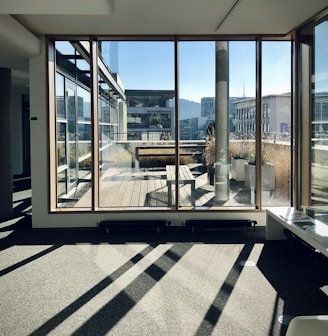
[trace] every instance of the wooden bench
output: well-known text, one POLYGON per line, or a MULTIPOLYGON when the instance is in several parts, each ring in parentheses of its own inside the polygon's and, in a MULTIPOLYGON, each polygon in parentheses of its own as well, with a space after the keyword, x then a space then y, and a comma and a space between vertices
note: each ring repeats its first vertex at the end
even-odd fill
MULTIPOLYGON (((140 169, 140 158, 145 157, 174 157, 176 156, 174 143, 170 144, 146 145, 135 146, 135 168, 140 169), (170 150, 168 152, 165 150, 170 150)), ((201 160, 203 156, 204 150, 206 148, 206 144, 197 142, 197 143, 180 144, 179 147, 181 149, 188 149, 193 151, 185 151, 187 152, 182 151, 178 154, 181 158, 183 156, 196 157, 201 160)))
MULTIPOLYGON (((186 165, 180 165, 179 168, 179 184, 190 184, 191 188, 191 202, 194 207, 195 203, 195 179, 188 166, 186 165)), ((166 168, 167 183, 168 189, 168 206, 172 206, 172 183, 174 186, 176 179, 176 166, 174 165, 167 165, 166 168)))

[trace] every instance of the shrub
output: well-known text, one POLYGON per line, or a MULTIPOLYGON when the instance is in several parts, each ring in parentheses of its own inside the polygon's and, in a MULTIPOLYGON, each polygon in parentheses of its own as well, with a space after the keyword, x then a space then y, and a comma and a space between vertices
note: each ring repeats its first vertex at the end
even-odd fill
MULTIPOLYGON (((174 165, 175 161, 174 150, 163 149, 163 150, 157 149, 159 150, 150 149, 152 150, 147 150, 143 153, 144 155, 148 151, 149 155, 139 157, 139 159, 140 167, 145 168, 155 168, 157 167, 162 168, 166 166, 167 165, 174 165), (156 155, 151 155, 153 154, 158 154, 156 155)), ((185 165, 188 164, 194 163, 195 161, 193 157, 193 153, 191 152, 190 151, 190 156, 180 156, 180 160, 179 164, 185 165)), ((182 152, 185 153, 189 153, 186 151, 182 152)))
POLYGON ((230 142, 229 147, 230 155, 232 158, 250 160, 248 161, 254 160, 255 154, 254 156, 255 150, 255 142, 253 141, 241 141, 240 140, 236 141, 230 142))
POLYGON ((215 137, 208 137, 204 140, 206 140, 206 146, 204 152, 204 158, 206 166, 209 168, 213 167, 213 166, 215 162, 215 137))

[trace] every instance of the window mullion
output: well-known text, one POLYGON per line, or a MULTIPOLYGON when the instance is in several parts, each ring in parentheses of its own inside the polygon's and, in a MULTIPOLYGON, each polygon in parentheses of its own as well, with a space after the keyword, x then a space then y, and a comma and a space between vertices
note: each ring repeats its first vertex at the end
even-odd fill
POLYGON ((255 196, 256 208, 262 209, 262 167, 261 163, 262 159, 261 157, 262 153, 261 154, 262 136, 262 39, 258 37, 256 47, 256 142, 255 146, 256 154, 256 180, 255 189, 256 193, 255 196))
POLYGON ((98 95, 99 97, 98 88, 98 56, 97 41, 92 39, 90 40, 91 60, 91 90, 92 94, 91 99, 92 110, 91 108, 92 130, 92 162, 93 166, 92 177, 92 209, 96 211, 99 207, 99 144, 98 121, 98 95))

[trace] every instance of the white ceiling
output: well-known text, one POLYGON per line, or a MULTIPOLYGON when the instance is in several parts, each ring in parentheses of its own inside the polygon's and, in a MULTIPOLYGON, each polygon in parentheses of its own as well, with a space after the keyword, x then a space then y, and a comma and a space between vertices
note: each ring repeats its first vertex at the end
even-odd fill
POLYGON ((328 0, 197 0, 115 0, 85 0, 43 0, 45 9, 40 10, 40 0, 0 0, 7 3, 7 7, 11 4, 15 11, 5 13, 0 9, 0 13, 7 14, 16 14, 15 18, 22 23, 32 32, 36 34, 65 34, 69 33, 78 34, 224 34, 285 34, 304 22, 309 18, 328 6, 328 0), (53 4, 65 11, 70 15, 54 14, 53 4), (219 23, 234 6, 232 11, 220 28, 216 30, 219 23), (95 13, 97 7, 101 8, 100 14, 95 13), (112 2, 110 9, 106 10, 109 2, 112 2), (64 2, 66 6, 59 6, 64 2), (34 9, 31 3, 35 3, 34 9), (77 14, 73 14, 75 9, 77 14))
MULTIPOLYGON (((244 34, 286 34, 321 11, 328 8, 328 0, 194 0, 53 0, 0 0, 0 28, 1 21, 10 15, 31 33, 36 36, 47 34, 62 34, 139 35, 149 34, 160 35, 183 35, 244 34)), ((23 51, 12 45, 13 36, 0 32, 0 66, 12 66, 18 70, 26 69, 27 59, 31 53, 27 50, 23 51)))

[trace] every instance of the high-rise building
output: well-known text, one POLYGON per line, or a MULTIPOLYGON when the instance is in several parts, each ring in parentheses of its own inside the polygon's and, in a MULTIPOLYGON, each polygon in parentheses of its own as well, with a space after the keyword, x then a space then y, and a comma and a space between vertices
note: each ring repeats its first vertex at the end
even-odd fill
POLYGON ((116 41, 103 41, 101 44, 101 52, 104 62, 112 73, 119 73, 118 51, 118 42, 116 41))
POLYGON ((204 97, 202 98, 201 99, 201 117, 207 117, 214 114, 215 112, 215 97, 204 97))

